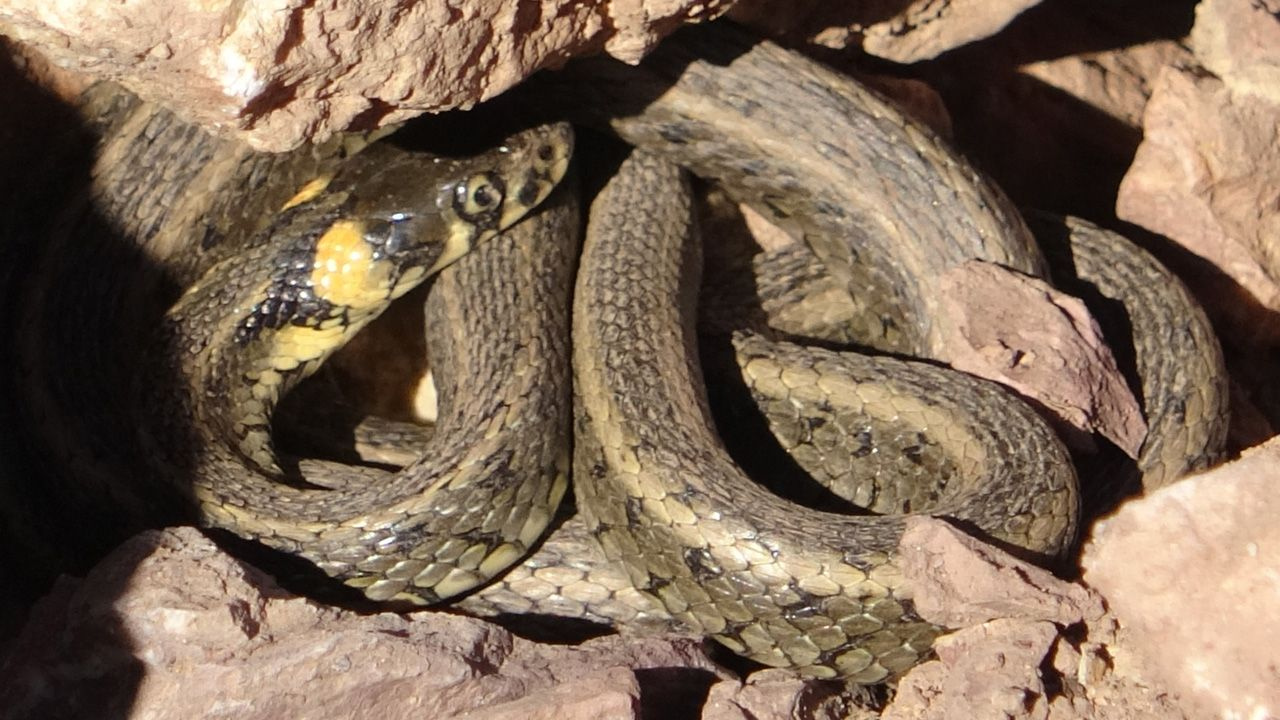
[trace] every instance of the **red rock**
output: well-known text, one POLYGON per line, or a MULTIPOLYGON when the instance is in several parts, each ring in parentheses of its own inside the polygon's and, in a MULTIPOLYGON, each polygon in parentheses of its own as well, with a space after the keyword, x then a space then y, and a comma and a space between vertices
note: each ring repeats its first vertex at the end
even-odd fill
POLYGON ((1182 481, 1128 504, 1097 526, 1083 556, 1084 581, 1101 592, 1126 633, 1122 638, 1127 651, 1135 655, 1141 672, 1182 702, 1189 715, 1205 717, 1271 717, 1280 707, 1280 627, 1273 619, 1280 616, 1280 530, 1274 522, 1280 508, 1274 488, 1280 476, 1280 440, 1274 439, 1232 463, 1182 481))
POLYGON ((1025 397, 1038 401, 1064 424, 1087 433, 1098 431, 1135 457, 1147 431, 1140 406, 1132 394, 1100 330, 1082 301, 1059 292, 1043 281, 1020 274, 991 263, 971 261, 946 272, 939 280, 942 315, 937 321, 943 333, 948 362, 957 369, 1007 385, 1025 397))
POLYGON ((964 533, 945 521, 922 516, 909 518, 899 547, 903 576, 913 589, 913 601, 917 610, 924 619, 946 627, 958 628, 998 619, 1016 619, 1053 622, 1064 626, 1101 616, 1101 605, 1097 597, 1081 586, 1058 579, 1048 571, 1021 560, 964 533))
POLYGON ((900 682, 895 700, 882 716, 886 720, 904 720, 920 718, 972 718, 1043 719, 1048 717, 1048 697, 1037 669, 1057 637, 1057 630, 1051 623, 1014 620, 997 620, 940 638, 934 645, 940 659, 916 667, 900 682))
POLYGON ((386 4, 372 0, 330 3, 267 0, 104 3, 90 0, 50 3, 37 0, 15 0, 0 6, 0 32, 40 48, 61 66, 79 69, 99 78, 118 80, 145 99, 159 102, 208 127, 238 132, 257 149, 279 151, 356 126, 364 129, 399 122, 425 112, 469 106, 498 94, 538 69, 602 47, 614 57, 634 62, 685 19, 710 17, 723 5, 717 0, 597 0, 585 3, 562 0, 516 3, 475 2, 386 4))
POLYGON ((611 675, 587 676, 580 680, 572 680, 544 690, 535 691, 519 699, 466 712, 465 717, 469 720, 570 720, 577 717, 586 720, 598 718, 640 718, 640 687, 633 674, 615 673, 611 675))
POLYGON ((1234 92, 1256 96, 1280 104, 1280 4, 1273 0, 1260 0, 1244 3, 1227 0, 1204 0, 1196 6, 1196 20, 1190 40, 1198 60, 1227 84, 1234 92))
POLYGON ((734 18, 772 33, 800 37, 827 47, 838 48, 858 46, 867 53, 901 63, 909 63, 933 58, 949 50, 994 35, 1025 9, 1039 4, 1040 0, 1000 0, 996 2, 977 0, 952 0, 945 2, 930 0, 914 0, 904 3, 824 3, 820 2, 778 3, 767 0, 742 0, 729 13, 734 18))
POLYGON ((1169 68, 1160 75, 1144 116, 1144 139, 1120 187, 1116 208, 1119 217, 1166 236, 1215 265, 1251 294, 1257 303, 1273 310, 1280 309, 1280 246, 1272 241, 1280 234, 1280 214, 1264 209, 1280 207, 1280 147, 1274 141, 1275 128, 1280 124, 1280 107, 1252 96, 1233 93, 1221 80, 1195 71, 1169 68))
POLYGON ((325 607, 281 591, 268 576, 227 556, 196 530, 183 529, 143 533, 116 550, 82 582, 64 581, 37 606, 28 625, 0 662, 0 708, 6 717, 74 718, 112 716, 187 718, 223 713, 243 718, 315 717, 444 718, 471 711, 476 718, 555 718, 634 717, 641 710, 638 672, 659 668, 645 678, 656 699, 677 691, 682 683, 706 684, 727 674, 704 656, 696 640, 605 636, 576 646, 536 644, 485 621, 438 612, 362 615, 325 607))
POLYGON ((856 707, 848 692, 833 683, 819 683, 803 680, 784 670, 765 670, 754 674, 744 683, 726 680, 712 686, 703 709, 702 720, 859 720, 878 716, 872 711, 856 707))

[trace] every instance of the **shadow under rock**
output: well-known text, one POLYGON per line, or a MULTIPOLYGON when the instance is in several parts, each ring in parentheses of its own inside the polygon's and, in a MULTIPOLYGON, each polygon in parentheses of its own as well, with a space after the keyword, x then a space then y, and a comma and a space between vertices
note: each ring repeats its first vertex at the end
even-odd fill
MULTIPOLYGON (((0 224, 0 420, 0 564, 5 580, 0 587, 0 627, 7 642, 0 662, 0 703, 6 717, 81 718, 128 718, 145 670, 133 642, 111 603, 127 587, 127 574, 92 589, 98 612, 91 627, 76 622, 75 581, 54 582, 61 574, 81 575, 138 528, 102 502, 112 488, 82 486, 78 473, 65 471, 68 463, 109 465, 131 456, 131 419, 121 413, 130 384, 108 372, 137 362, 139 350, 114 331, 124 296, 142 288, 130 284, 109 298, 91 294, 103 282, 78 282, 89 274, 116 279, 131 276, 147 287, 165 292, 163 273, 146 261, 112 223, 88 203, 95 132, 70 106, 30 82, 8 53, 0 53, 0 82, 13 110, 0 117, 6 202, 0 224), (32 613, 32 602, 53 589, 32 613), (94 439, 75 436, 94 427, 94 439), (51 444, 50 432, 62 437, 51 444)), ((174 382, 173 378, 157 377, 155 383, 174 382)))

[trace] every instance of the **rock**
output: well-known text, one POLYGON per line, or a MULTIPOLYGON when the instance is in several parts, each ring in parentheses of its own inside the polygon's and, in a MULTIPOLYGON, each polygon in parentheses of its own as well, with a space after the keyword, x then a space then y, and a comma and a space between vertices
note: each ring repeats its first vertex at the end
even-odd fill
POLYGON ((1049 704, 1049 720, 1065 720, 1078 718, 1085 720, 1185 720, 1186 716, 1164 693, 1150 688, 1147 682, 1124 663, 1121 650, 1115 646, 1114 620, 1108 617, 1090 623, 1087 636, 1077 647, 1061 639, 1054 645, 1049 663, 1041 668, 1047 684, 1057 685, 1057 691, 1049 704), (1106 643, 1094 641, 1095 635, 1105 639, 1106 643))
POLYGON ((1275 129, 1280 122, 1280 106, 1250 95, 1236 94, 1221 80, 1198 71, 1168 68, 1160 75, 1144 115, 1144 139, 1120 187, 1116 205, 1119 217, 1164 235, 1216 266, 1252 296, 1252 302, 1273 310, 1280 309, 1280 246, 1272 241, 1280 234, 1280 215, 1259 210, 1280 206, 1280 148, 1274 141, 1275 129))
POLYGON ((1252 4, 1213 1, 1198 4, 1190 40, 1197 62, 1168 68, 1160 75, 1144 115, 1144 138, 1120 186, 1115 208, 1121 218, 1161 234, 1191 252, 1184 257, 1168 254, 1202 300, 1218 327, 1232 372, 1234 385, 1232 442, 1238 447, 1253 445, 1280 426, 1280 387, 1274 380, 1274 351, 1280 343, 1280 245, 1275 239, 1280 231, 1280 216, 1268 209, 1280 206, 1280 149, 1273 140, 1280 121, 1280 20, 1274 0, 1252 4))
MULTIPOLYGON (((979 0, 953 0, 941 3, 930 0, 917 0, 908 4, 893 17, 860 28, 863 49, 871 54, 901 63, 909 63, 934 58, 946 51, 990 36, 1001 30, 1021 12, 1038 4, 1040 0, 1001 0, 994 2, 979 0)), ((838 27, 818 37, 820 44, 830 45, 844 34, 838 27)))
POLYGON ((722 0, 597 0, 585 3, 553 0, 519 3, 465 2, 420 2, 388 6, 375 0, 317 4, 303 0, 217 0, 213 2, 153 0, 125 3, 72 0, 56 3, 16 0, 0 6, 0 33, 40 47, 58 65, 117 80, 146 99, 157 101, 208 127, 237 132, 258 150, 282 150, 350 128, 368 129, 401 121, 425 112, 469 106, 499 93, 540 68, 600 49, 632 63, 683 21, 711 17, 722 10, 722 0))
POLYGON ((949 50, 995 34, 1024 10, 1037 4, 1041 0, 1001 0, 997 2, 983 2, 979 0, 950 0, 946 2, 919 0, 902 3, 869 2, 848 4, 815 2, 779 3, 768 0, 742 0, 730 12, 731 17, 769 32, 798 37, 831 48, 858 46, 867 53, 904 64, 933 58, 949 50))
POLYGON ((1140 128, 1145 106, 1150 96, 1152 85, 1162 68, 1191 62, 1191 54, 1182 43, 1166 40, 1158 40, 1148 43, 1094 52, 1075 54, 1034 61, 1020 66, 1019 72, 1046 84, 1132 128, 1140 128))
POLYGON ((245 718, 305 717, 445 718, 470 711, 475 718, 551 718, 639 717, 642 685, 651 697, 685 697, 728 675, 704 655, 699 642, 686 639, 600 637, 575 646, 541 644, 522 639, 489 622, 443 613, 361 615, 319 605, 281 591, 268 576, 227 556, 199 532, 186 528, 142 533, 115 551, 82 582, 65 580, 35 608, 31 620, 0 662, 6 682, 0 686, 0 716, 47 718, 104 716, 170 718, 202 717, 214 709, 245 718))
MULTIPOLYGON (((206 127, 237 133, 257 149, 279 151, 347 129, 368 129, 402 121, 421 113, 466 107, 496 95, 541 68, 601 50, 627 62, 637 62, 666 34, 685 22, 713 18, 733 4, 728 0, 541 0, 523 3, 410 3, 388 7, 373 0, 318 4, 297 0, 267 0, 104 3, 88 0, 49 3, 36 0, 15 0, 0 7, 0 32, 37 47, 61 67, 78 69, 98 78, 117 80, 146 99, 162 103, 206 127)), ((840 5, 809 21, 818 42, 838 48, 857 41, 869 52, 900 62, 920 60, 994 33, 1036 0, 955 0, 946 3, 918 0, 890 14, 876 4, 858 6, 854 14, 840 5)), ((738 14, 769 33, 795 22, 758 2, 738 14)))
POLYGON ((1008 270, 993 263, 971 261, 947 271, 939 280, 942 314, 937 320, 948 355, 945 359, 957 369, 1004 384, 1051 411, 1059 423, 1086 433, 1099 432, 1135 458, 1147 431, 1142 413, 1097 325, 1082 301, 1061 293, 1043 281, 1008 270))
POLYGON ((971 718, 1044 719, 1048 717, 1049 697, 1038 669, 1057 638, 1057 630, 1052 623, 1021 620, 997 620, 941 637, 934 643, 939 660, 925 663, 910 671, 900 682, 895 700, 882 716, 886 720, 902 720, 930 718, 971 718))
POLYGON ((881 716, 887 720, 913 720, 961 718, 988 718, 1054 720, 1186 720, 1187 716, 1162 693, 1148 688, 1140 678, 1125 676, 1111 670, 1106 648, 1096 643, 1082 643, 1083 653, 1058 635, 1053 624, 1026 620, 996 620, 940 638, 935 644, 938 660, 927 662, 909 671, 898 684, 897 697, 881 716))
POLYGON ((572 680, 547 689, 533 692, 516 700, 476 709, 466 713, 467 720, 563 720, 567 718, 638 718, 640 687, 634 675, 589 675, 580 680, 572 680))
POLYGON ((1247 3, 1234 2, 1230 0, 1205 0, 1197 5, 1195 22, 1190 39, 1196 57, 1202 65, 1220 78, 1236 93, 1256 96, 1273 104, 1280 104, 1280 3, 1275 0, 1259 0, 1247 3))
POLYGON ((857 707, 848 692, 835 683, 821 683, 803 680, 784 670, 765 670, 754 674, 744 683, 724 680, 711 687, 701 716, 702 720, 859 720, 878 716, 872 711, 857 707))
POLYGON ((913 589, 913 599, 917 612, 926 620, 946 627, 959 628, 998 619, 1014 619, 1051 622, 1063 626, 1102 616, 1100 600, 1083 587, 1057 579, 1048 571, 1018 559, 999 549, 963 533, 948 522, 924 516, 907 519, 907 526, 899 545, 901 567, 905 580, 913 589))
POLYGON ((1280 616, 1280 599, 1275 578, 1280 577, 1280 530, 1273 521, 1280 511, 1274 486, 1280 477, 1280 440, 1274 439, 1232 463, 1182 481, 1126 505, 1096 527, 1083 555, 1084 581, 1102 594, 1125 632, 1125 645, 1138 659, 1142 673, 1181 701, 1189 715, 1200 717, 1270 717, 1280 708, 1280 629, 1273 619, 1280 616))

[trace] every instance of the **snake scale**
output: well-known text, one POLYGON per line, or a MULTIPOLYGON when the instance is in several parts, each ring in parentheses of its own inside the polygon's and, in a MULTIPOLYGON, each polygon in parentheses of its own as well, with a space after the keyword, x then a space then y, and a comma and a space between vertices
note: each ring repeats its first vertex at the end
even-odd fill
MULTIPOLYGON (((866 477, 841 490, 874 514, 851 516, 802 509, 750 484, 721 444, 704 395, 694 324, 701 253, 686 167, 798 233, 833 280, 856 300, 859 343, 895 354, 938 357, 933 278, 946 268, 975 257, 1041 276, 1047 267, 1022 220, 1003 195, 928 132, 850 79, 798 55, 719 23, 677 33, 637 69, 595 60, 537 81, 538 103, 611 130, 636 148, 591 202, 581 260, 577 261, 578 203, 570 186, 551 192, 565 174, 572 143, 563 124, 529 129, 469 158, 428 159, 376 138, 348 137, 279 157, 212 138, 117 92, 89 97, 84 111, 100 141, 81 210, 62 212, 24 284, 16 363, 31 441, 68 485, 54 492, 66 513, 94 519, 106 502, 132 524, 187 516, 303 557, 374 599, 431 603, 461 595, 460 606, 475 612, 541 612, 706 635, 753 659, 819 676, 878 683, 920 661, 941 629, 916 617, 895 557, 905 511, 944 515, 1041 561, 1063 555, 1075 538, 1078 498, 1071 460, 1045 423, 1007 391, 926 363, 803 347, 758 327, 731 336, 744 381, 778 438, 814 463, 866 477), (270 420, 276 400, 396 297, 434 273, 425 312, 441 415, 418 460, 398 471, 291 458, 272 447, 270 420), (570 463, 578 513, 540 541, 559 505, 570 463), (111 275, 84 282, 86 268, 105 268, 111 275), (120 442, 119 428, 134 428, 135 442, 120 442), (139 378, 137 385, 86 378, 139 378)), ((1067 247, 1078 280, 1125 306, 1133 330, 1166 329, 1156 342, 1133 341, 1151 430, 1141 468, 1168 478, 1213 460, 1226 429, 1221 359, 1203 315, 1173 277, 1134 248, 1111 286, 1110 237, 1076 222, 1067 247), (1139 291, 1123 290, 1133 273, 1146 273, 1139 291)))

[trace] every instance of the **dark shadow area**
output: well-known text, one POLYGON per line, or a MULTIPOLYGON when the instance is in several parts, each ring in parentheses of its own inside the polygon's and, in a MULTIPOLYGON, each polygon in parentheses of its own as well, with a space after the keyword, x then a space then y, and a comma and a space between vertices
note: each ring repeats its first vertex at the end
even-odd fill
POLYGON ((1115 199, 1122 179, 1133 158, 1141 138, 1140 131, 1063 91, 1027 75, 1011 75, 1003 86, 969 86, 957 80, 942 80, 937 85, 951 110, 956 142, 974 163, 992 177, 1019 206, 1052 210, 1058 213, 1086 217, 1101 225, 1115 225, 1115 199))
POLYGON ((19 287, 25 276, 22 259, 36 238, 27 225, 50 209, 38 190, 50 184, 49 160, 61 159, 76 182, 83 184, 88 162, 74 113, 56 98, 30 83, 10 50, 9 42, 0 38, 0 87, 9 101, 0 106, 0 195, 5 200, 0 212, 0 324, 0 429, 0 531, 0 566, 7 578, 0 586, 0 645, 20 628, 30 603, 47 589, 56 575, 58 552, 44 539, 54 533, 48 522, 39 519, 37 508, 50 507, 39 492, 40 484, 32 481, 33 471, 25 436, 21 434, 15 337, 19 287), (51 129, 62 128, 63 139, 51 129), (61 144, 69 148, 58 153, 61 144))
POLYGON ((939 63, 962 65, 975 63, 996 64, 1011 68, 1031 62, 1136 46, 1158 40, 1184 38, 1194 24, 1196 0, 1044 0, 1020 14, 994 36, 949 51, 936 59, 939 63))
POLYGON ((1082 216, 1108 226, 1114 223, 1114 202, 1119 183, 1141 138, 1140 130, 1019 69, 1034 62, 1118 49, 1159 40, 1178 40, 1187 34, 1194 18, 1194 2, 1142 0, 1115 3, 1092 0, 1084 3, 1049 0, 1022 13, 997 35, 951 51, 934 60, 913 66, 909 72, 929 83, 940 92, 954 123, 955 143, 1020 205, 1082 216))
POLYGON ((615 629, 585 619, 531 613, 527 614, 502 614, 482 618, 502 627, 514 635, 533 642, 556 645, 577 645, 594 638, 615 634, 615 629))
POLYGON ((702 709, 711 688, 719 679, 713 672, 692 668, 658 668, 635 669, 635 675, 640 688, 640 719, 645 720, 697 720, 702 717, 702 709))
MULTIPOLYGON (((132 381, 122 370, 148 362, 137 333, 121 329, 154 326, 164 306, 143 309, 175 290, 164 271, 138 252, 128 233, 97 205, 91 182, 95 138, 112 122, 102 117, 87 119, 58 98, 33 85, 6 49, 0 56, 0 76, 10 109, 0 121, 5 156, 3 236, 0 240, 0 414, 0 505, 4 636, 17 634, 33 601, 48 591, 59 574, 82 575, 115 546, 144 526, 135 512, 145 505, 155 512, 154 525, 171 524, 185 517, 180 500, 148 499, 133 432, 137 418, 128 411, 132 381), (99 484, 108 475, 114 484, 99 484)), ((128 586, 128 571, 103 573, 89 593, 75 594, 76 583, 63 584, 22 633, 8 639, 11 654, 4 659, 0 695, 13 717, 128 718, 144 670, 129 636, 110 604, 128 586)), ((176 384, 172 376, 157 372, 149 380, 161 386, 176 384)), ((180 470, 173 487, 183 487, 180 470)))

